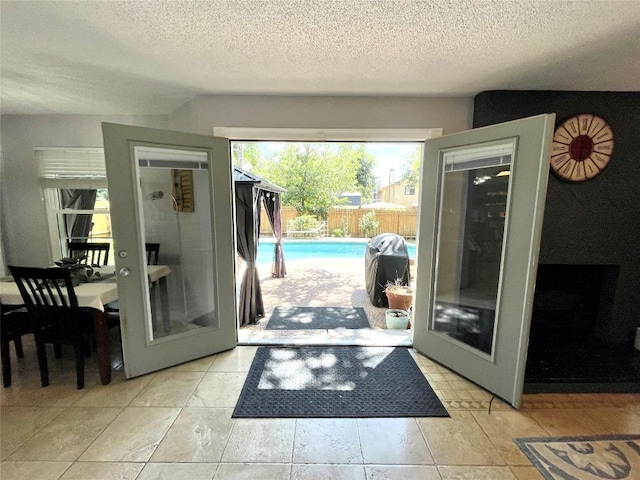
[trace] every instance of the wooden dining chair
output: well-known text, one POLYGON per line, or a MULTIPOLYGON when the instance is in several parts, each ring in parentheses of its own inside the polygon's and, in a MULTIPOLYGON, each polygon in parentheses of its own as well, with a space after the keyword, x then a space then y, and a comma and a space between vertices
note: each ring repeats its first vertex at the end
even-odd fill
POLYGON ((69 256, 73 258, 85 256, 87 257, 80 262, 94 266, 98 266, 107 265, 108 259, 109 258, 110 244, 105 242, 104 243, 98 242, 73 242, 69 241, 68 246, 69 256))
POLYGON ((28 312, 34 334, 42 387, 49 385, 48 365, 45 343, 57 345, 72 345, 74 349, 78 389, 84 388, 84 359, 87 348, 93 335, 93 314, 90 308, 79 307, 69 269, 57 267, 44 268, 9 266, 10 271, 17 285, 28 312))
POLYGON ((147 265, 157 265, 158 263, 159 251, 160 247, 160 243, 145 243, 145 247, 147 258, 147 265))
POLYGON ((33 331, 26 307, 16 306, 9 306, 0 304, 0 354, 2 365, 2 372, 3 386, 8 388, 11 384, 11 373, 10 344, 13 340, 17 358, 23 358, 24 354, 22 344, 22 336, 33 333, 33 331))

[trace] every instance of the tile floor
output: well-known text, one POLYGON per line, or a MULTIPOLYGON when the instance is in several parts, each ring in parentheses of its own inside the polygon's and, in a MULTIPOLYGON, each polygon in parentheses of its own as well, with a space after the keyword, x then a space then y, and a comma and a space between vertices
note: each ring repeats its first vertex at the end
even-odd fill
POLYGON ((566 395, 525 395, 523 408, 518 412, 462 378, 417 353, 413 356, 451 414, 451 418, 293 419, 234 419, 230 417, 257 347, 245 346, 127 381, 117 364, 112 384, 100 386, 94 358, 88 359, 86 388, 76 391, 71 352, 66 350, 63 360, 51 359, 51 386, 40 388, 35 353, 27 341, 26 358, 17 361, 12 353, 14 380, 12 387, 2 389, 0 416, 0 479, 119 479, 123 480, 178 479, 315 479, 366 480, 389 479, 454 480, 542 479, 511 439, 518 437, 640 433, 640 394, 566 395))
MULTIPOLYGON (((13 480, 66 479, 99 480, 201 479, 346 480, 414 479, 427 480, 492 480, 513 479, 526 480, 542 478, 511 440, 518 437, 640 433, 640 394, 566 395, 525 395, 522 409, 518 412, 471 383, 417 353, 413 356, 452 417, 448 418, 300 419, 232 419, 231 415, 257 347, 246 346, 126 381, 120 360, 115 358, 112 384, 100 386, 94 356, 87 360, 85 390, 76 390, 72 351, 66 349, 63 360, 50 358, 51 386, 41 388, 33 344, 25 341, 25 358, 17 361, 13 353, 13 385, 0 391, 0 478, 13 480)), ((390 339, 381 323, 384 310, 369 305, 362 283, 364 276, 362 261, 334 264, 305 262, 288 262, 286 279, 273 279, 267 267, 260 273, 266 307, 306 305, 365 306, 373 328, 366 334, 368 343, 403 344, 405 335, 390 339)), ((322 332, 318 342, 350 343, 353 332, 322 332)), ((263 325, 247 329, 250 339, 261 338, 263 325)), ((115 337, 112 354, 119 351, 115 337)))

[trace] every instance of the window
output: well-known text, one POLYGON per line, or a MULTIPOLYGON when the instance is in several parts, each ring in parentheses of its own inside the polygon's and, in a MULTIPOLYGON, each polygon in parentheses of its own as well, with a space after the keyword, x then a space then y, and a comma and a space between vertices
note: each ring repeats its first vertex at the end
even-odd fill
MULTIPOLYGON (((42 187, 47 213, 52 260, 68 256, 67 241, 92 241, 112 243, 112 238, 109 207, 109 200, 104 162, 104 155, 102 149, 65 148, 37 148, 36 153, 39 180, 42 187)), ((113 249, 111 249, 108 263, 113 264, 113 249)))
POLYGON ((416 191, 416 187, 411 185, 405 185, 404 194, 407 195, 415 195, 416 191))
MULTIPOLYGON (((45 195, 50 226, 53 226, 51 234, 55 244, 52 248, 54 259, 69 255, 66 246, 69 241, 91 241, 112 243, 112 238, 109 207, 108 189, 59 189, 49 188, 45 190, 45 195)), ((108 263, 113 263, 112 257, 108 263)))

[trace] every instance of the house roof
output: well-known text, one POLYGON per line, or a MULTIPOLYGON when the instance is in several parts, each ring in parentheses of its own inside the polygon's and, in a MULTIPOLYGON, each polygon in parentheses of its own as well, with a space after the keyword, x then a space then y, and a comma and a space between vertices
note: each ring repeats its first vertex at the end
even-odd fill
POLYGON ((399 1, 383 0, 251 0, 235 1, 97 0, 89 2, 45 1, 3 1, 0 22, 1 61, 0 68, 2 114, 102 114, 161 115, 170 113, 198 95, 217 94, 405 96, 471 96, 486 90, 573 90, 640 91, 640 11, 637 0, 604 1, 590 0, 399 1))

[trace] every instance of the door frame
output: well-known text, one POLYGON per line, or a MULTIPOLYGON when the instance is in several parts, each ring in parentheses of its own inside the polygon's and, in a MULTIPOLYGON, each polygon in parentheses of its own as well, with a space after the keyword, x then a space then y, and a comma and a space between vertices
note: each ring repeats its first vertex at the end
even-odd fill
MULTIPOLYGON (((241 127, 213 126, 213 136, 226 138, 230 141, 243 141, 247 142, 254 141, 307 142, 369 142, 373 143, 416 142, 423 143, 429 139, 443 136, 443 128, 426 128, 422 129, 400 128, 367 129, 355 128, 330 128, 326 129, 312 128, 248 127, 241 127)), ((419 268, 418 260, 416 259, 415 271, 419 268)), ((419 171, 422 172, 422 165, 419 171)))

